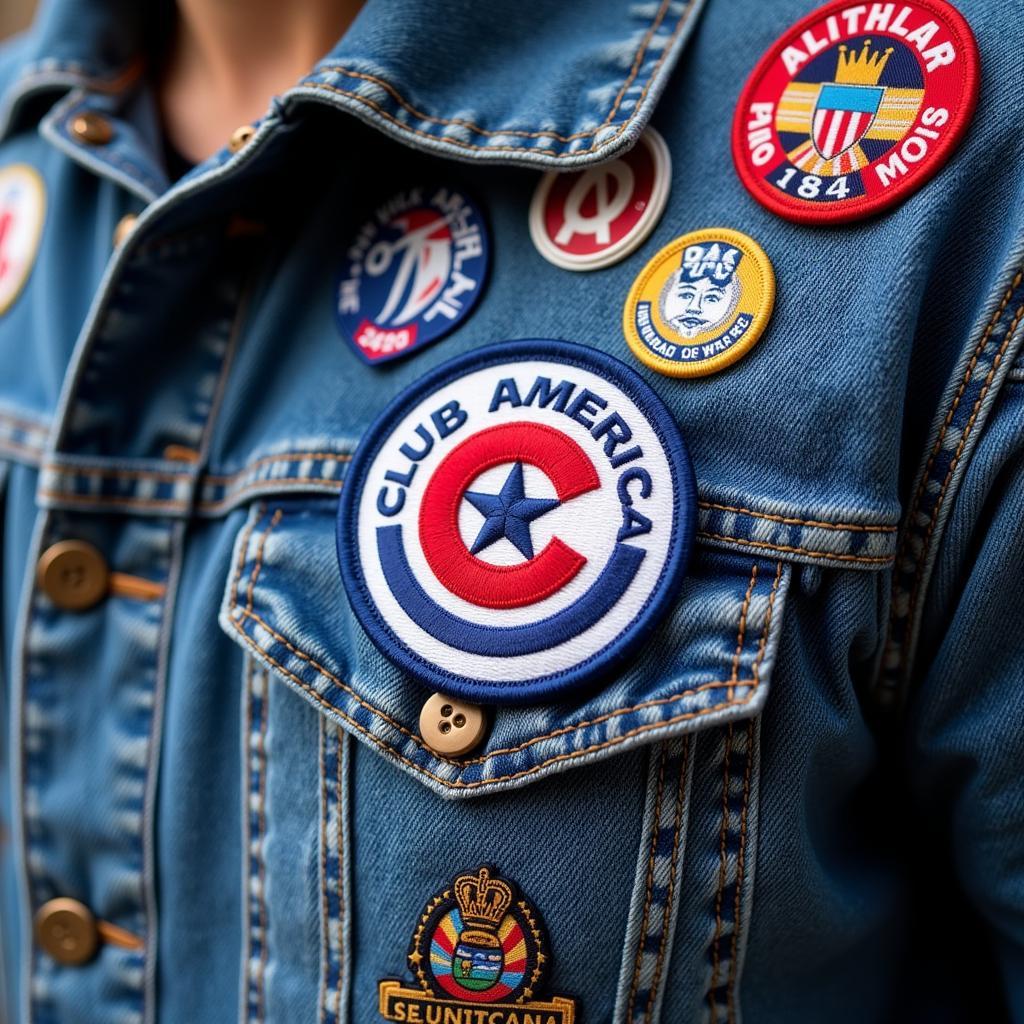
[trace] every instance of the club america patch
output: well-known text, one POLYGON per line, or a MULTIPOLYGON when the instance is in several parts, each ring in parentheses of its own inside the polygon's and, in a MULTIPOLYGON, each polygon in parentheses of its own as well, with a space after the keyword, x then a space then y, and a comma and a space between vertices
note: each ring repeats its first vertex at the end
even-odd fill
POLYGON ((529 222, 531 237, 539 252, 552 264, 570 270, 591 270, 610 266, 636 250, 648 237, 663 213, 669 194, 671 171, 669 151, 662 137, 649 127, 634 148, 621 158, 575 173, 549 172, 539 183, 531 203, 529 222))
POLYGON ((418 987, 409 987, 397 980, 381 980, 378 985, 379 1011, 384 1020, 435 1024, 574 1024, 575 1000, 561 996, 544 996, 545 978, 552 959, 542 919, 533 905, 491 866, 483 866, 455 878, 450 887, 434 896, 426 905, 415 928, 407 959, 418 987))
POLYGON ((694 529, 695 491, 689 456, 672 415, 638 374, 609 356, 577 344, 536 339, 489 346, 446 363, 401 393, 369 430, 353 459, 339 505, 337 544, 341 571, 351 605, 368 635, 387 657, 436 690, 477 703, 509 703, 558 698, 620 664, 668 610, 684 574, 694 529))
POLYGON ((488 268, 489 244, 484 218, 469 197, 459 190, 443 187, 415 187, 399 193, 382 205, 346 247, 346 266, 338 286, 336 311, 339 328, 362 358, 372 365, 409 354, 450 332, 469 314, 483 292, 488 268))
POLYGON ((768 323, 774 306, 775 283, 772 265, 762 248, 748 236, 730 229, 714 228, 683 235, 658 252, 635 279, 623 309, 623 330, 630 349, 644 364, 673 377, 695 377, 713 373, 737 361, 756 344, 768 323))
POLYGON ((732 144, 734 160, 743 183, 762 204, 780 216, 803 223, 834 223, 865 217, 896 204, 921 187, 944 165, 968 126, 976 104, 980 79, 978 51, 970 26, 945 0, 914 0, 904 3, 851 3, 842 0, 825 5, 789 29, 762 58, 748 80, 735 113, 732 144))
POLYGON ((20 293, 34 264, 45 215, 45 190, 42 179, 36 170, 28 165, 18 164, 0 169, 0 316, 8 310, 20 293))

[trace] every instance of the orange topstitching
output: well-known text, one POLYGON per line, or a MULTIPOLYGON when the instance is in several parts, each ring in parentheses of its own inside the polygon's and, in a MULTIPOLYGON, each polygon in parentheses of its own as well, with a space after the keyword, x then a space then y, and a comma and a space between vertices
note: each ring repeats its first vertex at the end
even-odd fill
MULTIPOLYGON (((577 758, 593 751, 617 745, 634 736, 681 721, 695 718, 733 706, 743 706, 752 700, 760 685, 759 679, 734 683, 730 680, 708 683, 673 696, 610 712, 593 721, 598 722, 628 713, 640 707, 677 701, 699 690, 753 684, 745 697, 643 725, 583 749, 553 756, 530 768, 504 776, 497 776, 470 782, 446 779, 417 764, 395 750, 341 709, 327 700, 310 685, 290 671, 255 642, 235 618, 231 623, 246 645, 291 680, 323 707, 338 715, 382 750, 415 770, 449 787, 471 789, 532 774, 549 764, 577 758)), ((239 611, 242 617, 254 620, 295 655, 333 682, 369 711, 391 725, 422 749, 426 749, 421 739, 376 707, 368 703, 338 677, 276 632, 253 611, 237 608, 237 587, 251 534, 250 528, 241 547, 242 552, 232 587, 231 609, 239 611)), ((511 753, 557 735, 585 728, 590 722, 560 728, 544 736, 536 736, 517 747, 502 751, 494 751, 472 762, 456 762, 442 757, 438 759, 462 770, 470 764, 489 760, 503 753, 511 753)), ((770 604, 763 629, 767 629, 770 619, 770 604)), ((781 562, 776 581, 781 577, 781 562)))
MULTIPOLYGON (((317 70, 322 72, 343 74, 356 79, 372 82, 384 90, 405 110, 417 119, 441 125, 453 125, 466 128, 477 134, 488 137, 509 136, 529 138, 550 137, 560 142, 569 142, 576 139, 590 137, 612 122, 628 89, 638 75, 645 55, 655 32, 663 21, 669 6, 669 0, 662 1, 635 54, 628 77, 624 80, 608 113, 602 123, 595 128, 566 135, 550 130, 541 129, 532 131, 517 129, 486 129, 466 119, 436 117, 419 110, 406 100, 390 82, 373 74, 355 71, 340 65, 327 65, 317 70)), ((692 2, 681 18, 681 24, 686 22, 692 2)))

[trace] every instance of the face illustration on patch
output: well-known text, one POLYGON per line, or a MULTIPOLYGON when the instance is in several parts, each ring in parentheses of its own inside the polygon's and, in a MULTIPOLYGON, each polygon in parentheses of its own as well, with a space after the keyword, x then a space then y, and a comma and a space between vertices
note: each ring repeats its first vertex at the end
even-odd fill
POLYGON ((720 227, 693 231, 674 240, 652 257, 633 283, 623 308, 623 331, 629 347, 642 363, 672 377, 695 377, 714 372, 739 360, 756 342, 768 324, 775 298, 774 274, 768 256, 752 238, 734 230, 720 227))
POLYGON ((691 339, 705 331, 710 331, 725 323, 737 305, 739 297, 739 286, 734 278, 723 286, 707 278, 692 281, 685 278, 681 271, 670 279, 661 299, 662 316, 683 338, 691 339))
POLYGON ((743 255, 737 248, 715 242, 709 245, 693 244, 684 249, 679 270, 669 277, 661 294, 659 303, 662 319, 684 338, 691 339, 704 332, 711 331, 725 324, 739 303, 740 287, 735 274, 743 255))

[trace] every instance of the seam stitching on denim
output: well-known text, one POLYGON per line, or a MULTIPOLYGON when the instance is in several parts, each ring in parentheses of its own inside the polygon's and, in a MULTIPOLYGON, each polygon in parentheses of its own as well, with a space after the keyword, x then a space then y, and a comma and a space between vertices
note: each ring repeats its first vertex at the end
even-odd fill
MULTIPOLYGON (((987 346, 995 329, 1000 322, 1013 297, 1014 292, 1024 279, 1024 267, 1016 272, 978 342, 966 367, 960 385, 944 418, 943 424, 933 445, 904 520, 905 526, 895 558, 897 569, 894 573, 890 588, 890 606, 886 634, 883 643, 883 650, 892 642, 897 620, 901 618, 909 621, 909 616, 899 616, 897 612, 897 596, 901 588, 898 567, 902 563, 914 532, 913 525, 928 485, 935 460, 942 449, 943 442, 981 355, 987 346)), ((905 668, 906 644, 904 638, 896 642, 899 648, 901 669, 905 668)), ((929 549, 926 543, 913 562, 919 566, 924 564, 929 549)), ((1012 332, 1008 332, 1007 338, 1012 337, 1012 332)))
POLYGON ((652 982, 650 987, 644 1021, 651 1024, 655 1004, 657 1000, 668 947, 668 932, 675 896, 676 874, 678 867, 678 857, 681 840, 683 810, 685 805, 692 734, 686 734, 681 755, 680 771, 676 797, 673 846, 666 900, 663 909, 660 941, 652 982))
POLYGON ((327 844, 327 815, 328 817, 326 759, 327 755, 326 732, 330 723, 322 719, 319 724, 321 811, 320 834, 320 874, 321 898, 321 990, 324 994, 318 1018, 322 1024, 326 1016, 326 995, 330 963, 328 930, 330 925, 327 890, 328 885, 326 848, 327 844))
POLYGON ((660 827, 661 806, 664 793, 665 771, 668 754, 668 744, 662 744, 660 748, 659 777, 650 833, 648 837, 649 852, 646 876, 646 892, 635 958, 634 969, 626 1013, 626 1022, 633 1021, 635 1002, 642 968, 644 948, 646 940, 654 888, 654 872, 660 827))
MULTIPOLYGON (((338 677, 292 644, 272 628, 255 612, 237 607, 237 584, 232 591, 229 609, 257 623, 295 655, 336 684, 376 717, 388 723, 433 757, 462 771, 472 763, 483 763, 568 732, 579 731, 591 725, 635 711, 641 707, 676 702, 699 690, 751 684, 750 691, 744 698, 734 698, 709 708, 699 709, 656 722, 646 723, 624 733, 582 749, 553 756, 528 769, 502 776, 495 776, 473 782, 445 779, 401 754, 385 741, 374 735, 343 710, 326 699, 308 683, 290 671, 256 642, 237 619, 231 619, 232 625, 246 644, 314 699, 316 703, 338 715, 380 748, 415 770, 450 788, 471 789, 530 775, 553 763, 574 759, 585 754, 617 745, 634 736, 659 728, 733 707, 741 707, 751 702, 759 689, 760 679, 708 683, 672 696, 611 712, 593 721, 564 727, 549 734, 533 737, 516 748, 492 752, 472 762, 459 762, 441 757, 428 750, 421 739, 385 713, 366 701, 338 677)), ((767 631, 769 624, 773 590, 763 629, 767 631)), ((781 561, 776 573, 776 590, 781 577, 781 561)), ((243 564, 248 542, 241 546, 243 564)), ((761 639, 766 647, 767 637, 763 632, 761 639)), ((236 573, 241 574, 242 563, 236 573)))
POLYGON ((794 525, 838 531, 851 532, 894 533, 899 528, 895 525, 843 523, 835 523, 818 520, 784 516, 776 514, 766 513, 740 506, 733 506, 707 501, 699 501, 698 506, 703 509, 743 514, 786 525, 794 525))
POLYGON ((248 584, 247 593, 247 611, 252 612, 254 600, 254 591, 259 576, 262 569, 266 542, 271 532, 278 524, 283 514, 282 509, 277 509, 261 536, 257 547, 254 565, 248 584))
POLYGON ((43 420, 35 421, 0 410, 0 423, 6 424, 20 430, 38 432, 48 432, 49 426, 48 422, 43 420))
POLYGON ((449 789, 472 790, 533 775, 552 764, 573 760, 598 751, 616 746, 638 735, 731 708, 743 707, 752 701, 756 693, 756 687, 751 687, 750 693, 743 698, 737 698, 731 703, 689 712, 656 722, 644 724, 624 733, 580 749, 553 756, 529 768, 506 775, 495 776, 469 782, 447 779, 401 754, 391 745, 371 732, 346 712, 327 701, 303 680, 296 676, 259 646, 236 620, 231 625, 240 635, 244 643, 322 706, 338 716, 390 757, 397 760, 413 770, 430 778, 449 789))
POLYGON ((44 448, 41 446, 38 448, 7 440, 0 440, 0 452, 4 452, 14 458, 20 455, 25 456, 28 462, 32 465, 39 467, 44 448))
POLYGON ((266 507, 262 505, 257 508, 255 514, 246 525, 239 546, 240 556, 232 580, 230 595, 230 606, 234 608, 237 604, 238 592, 252 534, 257 523, 266 514, 266 507))
POLYGON ((346 870, 344 834, 343 751, 344 735, 337 728, 335 763, 336 767, 335 784, 336 820, 336 857, 338 868, 336 882, 337 888, 338 914, 336 930, 336 942, 338 950, 338 971, 336 989, 337 1012, 334 1018, 340 1021, 343 1010, 342 999, 345 971, 345 952, 343 944, 344 923, 348 908, 345 902, 344 874, 346 870))
MULTIPOLYGON (((116 479, 150 479, 160 482, 175 483, 192 479, 193 474, 188 470, 174 471, 79 465, 63 462, 58 459, 43 464, 46 471, 63 474, 116 479)), ((327 462, 349 463, 353 457, 351 453, 321 452, 301 452, 262 456, 231 474, 202 474, 199 479, 200 485, 213 486, 229 486, 233 482, 256 471, 266 465, 311 460, 327 462)), ((285 478, 284 482, 303 478, 285 478)), ((0 413, 0 422, 4 417, 0 413)))
MULTIPOLYGON (((457 139, 434 134, 403 122, 388 111, 383 105, 349 90, 317 82, 304 82, 303 87, 339 94, 370 108, 386 120, 402 130, 433 141, 446 143, 459 148, 489 153, 508 153, 513 154, 534 151, 525 146, 482 146, 457 139)), ((687 7, 649 75, 634 108, 634 114, 626 118, 604 142, 568 152, 546 154, 555 159, 568 159, 594 151, 601 146, 605 146, 623 134, 636 117, 636 113, 641 107, 651 86, 685 24, 689 21, 695 5, 691 2, 687 7)), ((608 122, 594 129, 592 135, 611 125, 608 122)))
POLYGON ((726 986, 727 1018, 728 1024, 735 1024, 737 1017, 736 995, 735 991, 738 978, 738 951, 741 926, 743 884, 745 879, 746 865, 746 845, 748 833, 748 814, 752 775, 754 735, 754 719, 750 719, 747 726, 746 751, 746 762, 744 774, 743 801, 740 820, 740 836, 737 860, 737 876, 734 900, 734 921, 730 955, 730 965, 726 986))
MULTIPOLYGON (((670 0, 663 0, 648 28, 634 57, 629 75, 620 87, 612 106, 602 123, 595 128, 567 135, 560 134, 552 130, 486 129, 464 119, 437 117, 418 110, 388 81, 378 76, 349 69, 341 65, 327 65, 317 69, 317 73, 338 73, 377 84, 410 114, 420 120, 440 125, 465 127, 475 134, 491 137, 506 135, 527 138, 550 137, 562 143, 593 136, 612 122, 629 88, 638 76, 652 38, 657 29, 663 21, 670 5, 670 0)), ((684 23, 692 5, 691 0, 680 19, 684 23)))
POLYGON ((756 687, 759 682, 760 667, 766 652, 768 635, 769 635, 775 601, 781 582, 783 564, 780 560, 777 564, 775 576, 768 600, 757 653, 752 670, 752 676, 756 687))
POLYGON ((245 731, 243 792, 246 796, 243 804, 244 876, 243 899, 244 903, 245 925, 243 956, 243 970, 245 983, 239 1018, 249 1020, 249 1002, 252 983, 251 966, 253 938, 252 933, 251 881, 252 817, 249 806, 252 784, 252 759, 253 707, 252 679, 255 660, 248 652, 243 652, 244 665, 245 731))
POLYGON ((894 556, 866 556, 823 551, 794 546, 778 545, 763 541, 752 541, 737 537, 703 531, 697 531, 697 538, 725 541, 747 547, 757 548, 788 553, 801 554, 809 557, 870 564, 885 564, 893 561, 894 556))
POLYGON ((266 901, 266 865, 264 853, 264 847, 266 832, 266 776, 268 767, 267 763, 266 740, 268 728, 269 700, 268 682, 265 678, 260 681, 261 695, 261 709, 259 741, 260 774, 258 790, 258 817, 259 839, 258 867, 259 881, 259 914, 261 939, 260 960, 257 979, 257 1021, 262 1022, 264 1018, 265 982, 265 975, 269 952, 268 917, 268 909, 266 901))
MULTIPOLYGON (((294 655, 350 695, 357 703, 395 728, 437 759, 460 769, 489 761, 496 757, 516 753, 539 742, 597 725, 614 718, 650 707, 675 703, 696 693, 714 689, 725 689, 731 686, 749 686, 758 682, 753 678, 732 680, 714 680, 692 687, 670 696, 654 699, 607 713, 594 719, 562 727, 549 733, 533 737, 516 747, 497 750, 470 760, 454 760, 435 754, 427 748, 421 739, 381 710, 370 704, 332 672, 289 642, 255 612, 239 607, 238 612, 244 618, 254 621, 294 655)), ((327 709, 341 712, 335 705, 298 677, 288 676, 296 680, 327 709)), ((708 713, 731 706, 728 702, 706 709, 701 713, 708 713)), ((242 628, 247 641, 252 639, 236 621, 236 627, 242 628)), ((251 641, 257 651, 264 652, 255 641, 251 641)))
POLYGON ((731 699, 733 692, 733 688, 738 679, 739 667, 745 639, 745 634, 748 612, 753 591, 757 581, 757 563, 753 563, 749 583, 741 607, 736 647, 732 662, 732 668, 730 676, 730 685, 727 691, 727 697, 731 699))
MULTIPOLYGON (((533 738, 515 747, 502 748, 470 760, 456 761, 433 753, 439 760, 461 769, 484 763, 497 757, 516 753, 539 742, 596 725, 631 712, 672 703, 698 692, 759 682, 755 677, 749 680, 712 681, 684 690, 677 694, 644 702, 561 728, 533 738)), ((325 676, 363 707, 395 728, 422 749, 427 750, 421 738, 384 712, 366 701, 352 688, 336 675, 289 641, 254 611, 248 608, 238 608, 238 585, 247 555, 250 537, 240 547, 240 560, 230 601, 230 610, 238 610, 242 616, 254 621, 295 656, 310 665, 317 673, 325 676)), ((316 695, 325 707, 337 710, 334 705, 303 681, 303 686, 316 695)), ((256 523, 266 514, 267 506, 263 504, 247 532, 251 535, 256 523)), ((778 562, 777 583, 781 575, 782 563, 778 562)), ((770 624, 770 618, 766 617, 764 629, 770 624)), ((275 516, 284 511, 280 508, 275 511, 275 516)))
MULTIPOLYGON (((917 566, 907 614, 907 623, 913 623, 921 593, 927 558, 940 512, 944 505, 949 486, 975 424, 979 410, 982 405, 1007 348, 1024 316, 1024 306, 1020 306, 1010 324, 1005 337, 993 360, 960 438, 957 448, 949 465, 944 479, 923 540, 921 553, 917 561, 917 566)), ((909 655, 909 643, 903 643, 901 653, 901 666, 905 671, 909 655)))
POLYGON ((733 738, 733 726, 731 722, 728 727, 724 743, 722 782, 721 822, 719 833, 719 866, 715 905, 715 918, 716 924, 711 946, 712 972, 707 994, 710 1011, 710 1024, 716 1024, 718 1018, 716 994, 720 964, 720 956, 719 947, 723 924, 722 913, 727 870, 727 839, 729 820, 729 796, 730 766, 733 738))

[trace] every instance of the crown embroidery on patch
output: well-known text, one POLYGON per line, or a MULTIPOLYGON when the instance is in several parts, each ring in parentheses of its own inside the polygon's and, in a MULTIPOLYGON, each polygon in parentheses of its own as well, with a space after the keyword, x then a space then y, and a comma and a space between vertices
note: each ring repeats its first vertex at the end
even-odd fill
POLYGON ((734 117, 732 145, 734 161, 743 184, 760 203, 784 218, 807 224, 841 223, 873 215, 910 197, 944 166, 964 134, 975 110, 980 84, 980 58, 970 25, 948 0, 907 0, 901 3, 852 4, 845 0, 833 0, 788 28, 756 65, 742 93, 734 117))
POLYGON ((850 84, 876 86, 894 50, 894 47, 887 47, 884 52, 877 50, 871 51, 871 39, 865 39, 860 52, 855 52, 845 45, 840 45, 836 72, 834 81, 838 84, 850 84))
POLYGON ((574 1024, 575 1000, 562 996, 542 996, 550 954, 542 919, 530 902, 492 866, 485 865, 456 877, 449 888, 433 896, 421 913, 406 958, 420 988, 406 987, 400 980, 388 979, 379 981, 379 1011, 384 1020, 438 1024, 574 1024))

